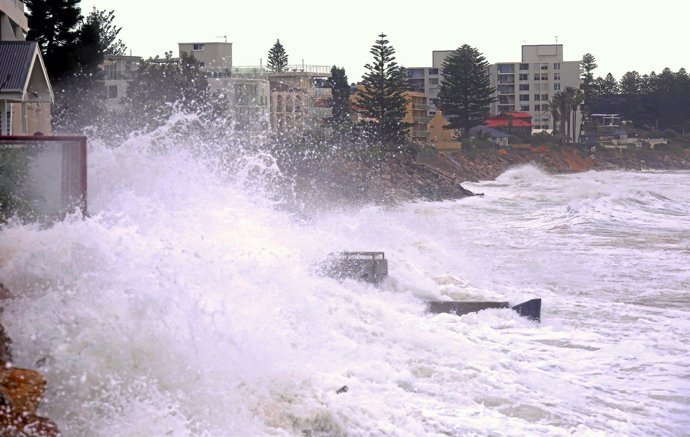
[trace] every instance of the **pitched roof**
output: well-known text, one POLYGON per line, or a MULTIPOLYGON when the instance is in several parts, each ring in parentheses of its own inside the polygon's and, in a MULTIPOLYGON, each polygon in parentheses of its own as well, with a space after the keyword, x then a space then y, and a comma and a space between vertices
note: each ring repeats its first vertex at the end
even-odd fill
POLYGON ((475 135, 480 134, 494 138, 509 138, 510 135, 497 129, 483 125, 479 125, 474 127, 470 129, 470 132, 475 135))
POLYGON ((52 101, 52 91, 42 59, 36 41, 0 41, 0 97, 4 100, 22 101, 27 99, 27 93, 31 81, 32 87, 41 86, 44 97, 38 100, 44 100, 48 95, 48 100, 52 101))
POLYGON ((506 127, 510 126, 515 127, 532 127, 531 121, 518 118, 515 118, 511 120, 507 118, 490 118, 485 121, 486 126, 493 127, 506 127))
POLYGON ((510 116, 514 118, 526 118, 531 119, 532 117, 533 116, 526 112, 505 112, 500 114, 505 114, 506 116, 510 116))

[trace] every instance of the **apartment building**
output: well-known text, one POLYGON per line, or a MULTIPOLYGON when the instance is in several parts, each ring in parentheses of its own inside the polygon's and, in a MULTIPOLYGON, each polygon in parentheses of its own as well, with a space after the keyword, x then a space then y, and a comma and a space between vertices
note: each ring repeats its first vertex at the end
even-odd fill
POLYGON ((53 93, 45 66, 37 43, 25 41, 25 36, 28 31, 28 20, 25 14, 24 3, 18 0, 0 0, 0 78, 0 134, 5 135, 25 135, 37 132, 47 134, 51 133, 51 105, 53 101, 53 93))
POLYGON ((332 93, 327 81, 331 75, 329 66, 303 65, 290 65, 280 72, 268 72, 271 92, 271 126, 276 131, 284 133, 291 132, 298 133, 309 127, 320 127, 324 121, 332 116, 331 105, 332 93))
POLYGON ((408 91, 403 94, 407 100, 406 114, 403 121, 412 124, 409 133, 410 140, 420 142, 427 142, 430 136, 428 128, 428 123, 431 118, 428 114, 428 97, 424 92, 418 91, 408 91))
POLYGON ((179 56, 191 56, 200 62, 202 71, 208 73, 208 79, 209 87, 225 97, 228 102, 234 127, 236 131, 250 134, 254 133, 263 132, 268 128, 270 116, 270 88, 267 73, 261 69, 247 68, 234 68, 232 62, 232 43, 224 42, 190 42, 192 43, 178 43, 179 56))
MULTIPOLYGON (((521 61, 503 62, 491 64, 489 70, 491 85, 496 88, 496 101, 492 104, 490 109, 492 114, 498 114, 504 112, 526 112, 532 116, 533 130, 553 130, 555 122, 549 110, 549 102, 553 99, 554 94, 568 87, 579 89, 581 81, 580 76, 580 61, 564 61, 563 44, 547 44, 545 45, 523 45, 521 61)), ((578 111, 578 122, 580 116, 578 111)))
POLYGON ((222 75, 227 73, 232 67, 232 43, 224 42, 196 42, 192 43, 178 43, 178 49, 180 57, 184 56, 192 56, 200 62, 201 66, 205 71, 222 75))
POLYGON ((440 68, 436 67, 412 67, 414 68, 406 68, 408 85, 410 90, 411 91, 424 93, 428 99, 428 107, 426 116, 433 117, 436 113, 438 101, 438 96, 441 76, 440 75, 440 68))
POLYGON ((122 98, 126 96, 127 90, 130 82, 135 79, 138 68, 142 58, 137 56, 131 56, 105 55, 101 67, 104 74, 104 97, 107 109, 116 111, 121 110, 122 106, 120 104, 122 98))

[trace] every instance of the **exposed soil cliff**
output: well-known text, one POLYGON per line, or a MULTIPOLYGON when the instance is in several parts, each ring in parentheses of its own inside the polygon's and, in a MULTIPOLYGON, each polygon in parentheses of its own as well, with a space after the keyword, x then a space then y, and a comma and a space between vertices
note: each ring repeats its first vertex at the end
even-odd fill
POLYGON ((690 150, 602 149, 593 152, 577 147, 539 148, 502 150, 478 149, 450 154, 442 154, 430 151, 415 154, 404 153, 374 162, 337 157, 316 164, 302 165, 296 169, 293 178, 296 198, 308 209, 338 207, 368 203, 392 204, 402 201, 459 199, 473 194, 460 185, 464 181, 492 180, 510 168, 522 164, 533 163, 548 172, 558 174, 597 170, 690 169, 690 150))

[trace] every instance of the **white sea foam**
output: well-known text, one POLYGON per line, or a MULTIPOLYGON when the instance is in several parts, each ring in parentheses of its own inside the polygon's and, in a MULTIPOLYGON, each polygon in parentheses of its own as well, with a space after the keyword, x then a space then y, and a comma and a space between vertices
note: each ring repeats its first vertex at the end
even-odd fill
MULTIPOLYGON (((66 436, 391 435, 687 435, 690 430, 690 355, 688 351, 690 284, 690 173, 635 173, 609 172, 551 176, 531 166, 509 171, 496 181, 468 185, 486 196, 445 203, 411 203, 392 209, 373 208, 324 214, 305 222, 262 201, 264 189, 248 171, 224 178, 176 148, 154 149, 133 140, 116 150, 94 145, 89 156, 90 218, 72 217, 49 228, 15 225, 0 231, 0 277, 16 296, 8 305, 2 319, 15 344, 16 365, 41 369, 50 382, 42 413, 56 420, 66 436), (384 250, 390 264, 390 277, 378 288, 348 280, 340 282, 314 274, 313 263, 337 250, 384 250), (537 325, 508 310, 489 310, 461 317, 426 314, 425 299, 521 300, 543 297, 543 322, 537 325)), ((245 160, 261 172, 278 172, 269 159, 245 160)))

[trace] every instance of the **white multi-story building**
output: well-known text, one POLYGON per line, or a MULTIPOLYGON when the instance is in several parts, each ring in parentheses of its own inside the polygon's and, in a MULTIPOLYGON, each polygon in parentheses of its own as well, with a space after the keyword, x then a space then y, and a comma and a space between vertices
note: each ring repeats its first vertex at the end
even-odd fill
POLYGON ((122 98, 126 96, 129 83, 134 80, 142 58, 137 56, 113 55, 105 55, 101 67, 104 74, 104 96, 107 109, 118 111, 123 109, 120 103, 122 98))
POLYGON ((194 42, 190 43, 178 43, 179 56, 191 56, 200 62, 201 70, 209 74, 208 82, 211 89, 216 91, 227 99, 235 129, 249 133, 266 131, 269 123, 270 88, 267 75, 258 69, 233 68, 232 59, 232 43, 224 42, 194 42))
MULTIPOLYGON (((564 61, 563 44, 548 44, 546 45, 522 45, 522 58, 520 62, 502 62, 491 64, 489 70, 491 86, 496 88, 496 101, 492 104, 490 109, 492 114, 497 114, 503 112, 526 112, 532 116, 533 129, 538 130, 554 129, 554 121, 549 110, 549 103, 555 94, 567 87, 580 88, 580 61, 564 61)), ((580 115, 578 110, 576 123, 579 124, 580 115)))
POLYGON ((415 67, 411 68, 407 68, 406 70, 408 78, 407 79, 410 91, 417 92, 421 92, 425 94, 428 102, 427 113, 427 117, 433 117, 436 113, 436 108, 438 101, 438 96, 441 76, 440 75, 440 67, 415 67))

